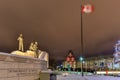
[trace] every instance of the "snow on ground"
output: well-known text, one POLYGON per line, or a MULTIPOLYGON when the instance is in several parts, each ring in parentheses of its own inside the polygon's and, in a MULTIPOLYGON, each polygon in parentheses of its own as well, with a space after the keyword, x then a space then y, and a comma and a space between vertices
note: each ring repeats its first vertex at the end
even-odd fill
POLYGON ((55 80, 120 80, 120 77, 108 76, 101 75, 97 75, 85 76, 82 77, 81 75, 77 74, 71 74, 67 75, 66 76, 64 75, 57 75, 57 79, 55 80))

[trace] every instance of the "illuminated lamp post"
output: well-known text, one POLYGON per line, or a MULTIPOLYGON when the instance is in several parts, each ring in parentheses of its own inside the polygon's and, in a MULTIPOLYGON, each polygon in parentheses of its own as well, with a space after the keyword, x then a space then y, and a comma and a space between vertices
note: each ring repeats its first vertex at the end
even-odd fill
POLYGON ((83 63, 84 59, 85 58, 81 57, 79 59, 81 63, 81 72, 82 76, 84 76, 83 69, 83 63))

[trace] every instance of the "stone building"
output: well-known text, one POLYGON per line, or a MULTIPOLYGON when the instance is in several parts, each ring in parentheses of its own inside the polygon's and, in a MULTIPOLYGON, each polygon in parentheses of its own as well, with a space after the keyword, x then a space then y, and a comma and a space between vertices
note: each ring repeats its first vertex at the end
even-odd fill
POLYGON ((64 62, 63 63, 63 68, 67 70, 75 70, 76 68, 76 60, 72 51, 69 51, 67 56, 64 62))

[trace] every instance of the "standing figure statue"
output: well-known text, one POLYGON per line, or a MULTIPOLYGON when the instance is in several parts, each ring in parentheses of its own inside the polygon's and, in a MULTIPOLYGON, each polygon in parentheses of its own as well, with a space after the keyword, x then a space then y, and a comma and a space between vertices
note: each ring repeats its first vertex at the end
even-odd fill
POLYGON ((19 49, 20 51, 24 51, 23 42, 23 35, 21 33, 17 40, 19 41, 19 49))

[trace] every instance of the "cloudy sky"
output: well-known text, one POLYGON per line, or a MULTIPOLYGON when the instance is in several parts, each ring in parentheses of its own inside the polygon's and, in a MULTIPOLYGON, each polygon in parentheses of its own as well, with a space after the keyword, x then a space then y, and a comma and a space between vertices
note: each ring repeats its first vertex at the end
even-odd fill
POLYGON ((18 43, 17 38, 21 32, 24 36, 24 40, 25 50, 27 50, 30 44, 30 42, 37 41, 38 41, 39 45, 39 49, 42 50, 46 51, 50 54, 50 58, 56 59, 59 60, 64 60, 67 54, 68 50, 72 49, 74 53, 74 55, 78 58, 81 54, 81 46, 80 48, 81 42, 81 30, 80 26, 81 28, 80 8, 81 4, 86 4, 88 3, 94 5, 94 12, 91 14, 84 14, 83 17, 83 24, 84 44, 84 56, 95 56, 100 55, 113 54, 114 50, 114 45, 120 38, 120 0, 0 0, 0 51, 9 53, 13 51, 18 49, 18 43))

